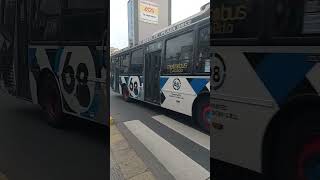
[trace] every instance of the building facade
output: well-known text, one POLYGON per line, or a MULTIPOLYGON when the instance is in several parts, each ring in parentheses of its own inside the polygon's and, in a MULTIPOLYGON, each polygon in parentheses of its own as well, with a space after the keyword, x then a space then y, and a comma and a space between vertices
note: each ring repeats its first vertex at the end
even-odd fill
POLYGON ((168 26, 171 24, 171 0, 128 0, 128 37, 129 47, 138 44, 138 42, 150 36, 155 32, 168 26))

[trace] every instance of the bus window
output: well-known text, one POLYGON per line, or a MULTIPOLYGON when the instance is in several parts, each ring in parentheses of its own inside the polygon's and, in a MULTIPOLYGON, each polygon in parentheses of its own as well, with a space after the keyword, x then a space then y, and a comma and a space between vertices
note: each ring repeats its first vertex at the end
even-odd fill
POLYGON ((205 28, 200 29, 199 33, 199 37, 198 56, 198 60, 195 64, 195 69, 197 73, 209 73, 210 71, 210 56, 209 37, 210 39, 209 27, 205 27, 205 28))
POLYGON ((166 45, 166 52, 165 59, 163 64, 163 68, 162 72, 165 74, 180 73, 190 73, 191 71, 190 65, 192 61, 193 51, 193 33, 191 32, 179 36, 172 39, 167 40, 166 45))
POLYGON ((32 14, 31 21, 31 40, 36 41, 45 41, 47 40, 56 41, 58 40, 59 30, 59 23, 60 25, 59 19, 61 8, 59 1, 53 0, 45 0, 41 1, 33 0, 32 2, 33 10, 36 11, 32 14), (37 7, 39 6, 39 10, 37 7))
POLYGON ((40 11, 47 15, 56 15, 60 13, 60 6, 59 1, 53 0, 43 0, 41 1, 40 2, 40 11))
POLYGON ((121 58, 120 60, 121 66, 120 70, 121 68, 121 72, 122 74, 126 74, 128 73, 130 58, 128 54, 127 55, 123 55, 119 58, 121 58))
POLYGON ((63 37, 63 41, 101 41, 103 35, 105 22, 104 6, 105 0, 83 0, 79 1, 71 0, 67 0, 68 6, 63 9, 62 25, 63 37))
POLYGON ((103 0, 88 0, 90 1, 86 0, 68 0, 68 8, 73 9, 100 9, 104 7, 105 6, 105 2, 107 1, 103 0))
POLYGON ((143 68, 143 64, 144 60, 143 55, 143 49, 139 49, 134 51, 133 50, 132 55, 130 69, 130 73, 137 74, 142 74, 143 68))
POLYGON ((315 34, 320 35, 320 0, 306 0, 302 1, 294 0, 291 1, 277 0, 274 5, 276 7, 274 14, 272 27, 273 37, 293 37, 310 36, 315 34))
POLYGON ((212 11, 213 19, 212 17, 213 23, 212 28, 214 38, 220 39, 229 38, 255 38, 260 30, 261 18, 261 8, 256 8, 261 5, 262 0, 234 0, 230 1, 222 0, 215 0, 213 3, 213 13, 212 11))

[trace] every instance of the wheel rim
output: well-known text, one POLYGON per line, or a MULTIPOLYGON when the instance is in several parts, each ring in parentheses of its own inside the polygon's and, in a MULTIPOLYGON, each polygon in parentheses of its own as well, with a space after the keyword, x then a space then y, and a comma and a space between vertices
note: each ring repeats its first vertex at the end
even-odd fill
POLYGON ((300 154, 298 164, 298 179, 301 180, 319 180, 320 178, 320 135, 312 137, 310 142, 303 145, 303 149, 301 153, 300 154))
POLYGON ((203 106, 201 115, 202 119, 201 120, 203 124, 206 131, 209 131, 210 127, 210 120, 212 117, 212 113, 211 108, 209 104, 207 104, 203 106))

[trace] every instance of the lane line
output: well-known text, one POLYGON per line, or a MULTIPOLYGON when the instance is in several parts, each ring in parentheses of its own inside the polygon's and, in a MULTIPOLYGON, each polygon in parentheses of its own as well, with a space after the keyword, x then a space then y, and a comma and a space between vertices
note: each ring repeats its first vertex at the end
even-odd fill
POLYGON ((204 180, 210 176, 210 172, 198 164, 171 144, 157 134, 148 127, 138 120, 128 121, 124 122, 125 125, 138 139, 164 166, 174 177, 175 179, 180 180, 204 180))
POLYGON ((158 116, 153 116, 152 118, 171 129, 175 131, 189 139, 194 142, 207 149, 210 150, 210 136, 199 131, 183 124, 175 120, 164 115, 156 115, 158 116))

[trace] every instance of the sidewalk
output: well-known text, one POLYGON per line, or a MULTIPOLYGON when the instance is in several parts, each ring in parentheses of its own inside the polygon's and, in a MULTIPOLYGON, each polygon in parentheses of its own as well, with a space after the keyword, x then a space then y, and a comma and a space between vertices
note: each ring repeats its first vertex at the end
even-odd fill
POLYGON ((0 172, 0 180, 8 180, 8 179, 4 174, 0 172))
POLYGON ((143 161, 139 158, 134 150, 130 146, 127 141, 122 135, 115 124, 111 120, 110 127, 110 179, 113 180, 155 180, 155 178, 151 172, 146 166, 143 161))

